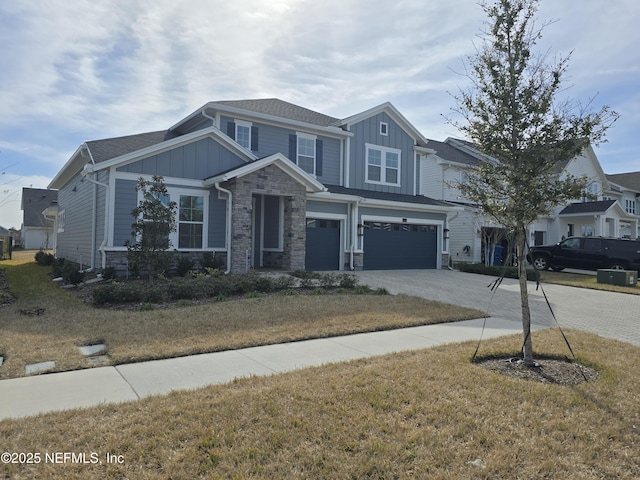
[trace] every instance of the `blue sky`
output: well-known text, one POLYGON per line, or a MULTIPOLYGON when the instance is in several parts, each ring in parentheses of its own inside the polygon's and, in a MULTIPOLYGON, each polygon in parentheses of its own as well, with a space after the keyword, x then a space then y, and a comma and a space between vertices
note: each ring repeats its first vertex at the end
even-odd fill
MULTIPOLYGON (((438 140, 461 135, 443 120, 455 103, 449 94, 466 85, 462 61, 473 52, 485 15, 475 0, 268 0, 149 0, 22 0, 0 3, 0 197, 0 226, 21 227, 20 199, 22 186, 45 188, 79 145, 86 141, 167 128, 208 101, 275 97, 337 117, 346 117, 390 100, 426 137, 438 140)), ((539 46, 563 57, 573 51, 565 82, 567 96, 585 103, 595 96, 594 107, 609 104, 622 116, 608 134, 608 142, 595 149, 606 174, 640 170, 640 3, 635 0, 541 0, 538 21, 557 20, 545 28, 539 46)))

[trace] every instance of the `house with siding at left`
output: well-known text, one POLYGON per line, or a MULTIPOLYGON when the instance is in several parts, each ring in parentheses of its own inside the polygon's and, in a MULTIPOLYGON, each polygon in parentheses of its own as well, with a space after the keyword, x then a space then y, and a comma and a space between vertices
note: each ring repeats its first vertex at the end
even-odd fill
POLYGON ((47 209, 56 205, 58 191, 49 189, 29 188, 25 187, 22 191, 21 209, 23 210, 23 221, 21 229, 22 244, 25 249, 50 249, 54 248, 54 219, 46 215, 47 209))
POLYGON ((126 242, 132 240, 131 213, 141 199, 135 188, 139 178, 151 179, 153 175, 163 176, 171 201, 178 203, 177 230, 169 239, 178 253, 195 257, 209 251, 221 259, 230 273, 261 267, 320 270, 423 268, 442 268, 448 265, 448 218, 461 208, 419 194, 421 158, 433 153, 428 140, 389 102, 343 119, 337 118, 277 99, 209 102, 166 130, 85 142, 81 144, 49 185, 59 190, 56 226, 56 255, 99 269, 111 266, 122 272, 127 268, 126 242))

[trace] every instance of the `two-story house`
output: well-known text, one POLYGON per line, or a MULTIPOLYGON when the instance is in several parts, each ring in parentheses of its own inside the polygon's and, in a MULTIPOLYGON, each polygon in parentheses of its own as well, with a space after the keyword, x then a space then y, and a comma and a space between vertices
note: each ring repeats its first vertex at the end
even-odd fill
POLYGON ((166 130, 82 143, 48 186, 59 190, 56 230, 56 254, 95 269, 112 266, 121 271, 127 269, 127 241, 132 239, 132 211, 141 199, 135 187, 139 179, 162 175, 171 201, 178 203, 177 231, 169 236, 174 250, 194 256, 211 251, 225 262, 227 271, 241 272, 260 267, 325 270, 413 268, 440 268, 448 264, 448 218, 460 208, 419 194, 421 158, 433 153, 426 138, 389 102, 342 120, 276 99, 209 102, 166 130))
MULTIPOLYGON (((501 227, 492 219, 485 216, 477 206, 465 200, 458 187, 474 168, 486 161, 492 162, 496 160, 484 156, 469 143, 458 139, 449 138, 443 142, 429 141, 429 146, 436 152, 422 157, 420 170, 421 176, 420 193, 436 199, 454 202, 462 206, 465 210, 452 216, 449 223, 451 240, 450 245, 450 254, 453 261, 479 262, 487 251, 487 243, 500 238, 499 231, 501 227)), ((558 206, 551 214, 540 217, 529 229, 528 241, 531 246, 558 242, 563 238, 576 235, 618 237, 627 236, 628 231, 638 231, 638 217, 631 214, 612 195, 613 191, 592 148, 588 146, 582 154, 557 166, 556 174, 560 177, 567 175, 585 176, 590 180, 589 195, 568 204, 558 206)), ((629 201, 627 206, 634 207, 630 200, 634 193, 626 193, 629 201)))
POLYGON ((606 199, 616 199, 626 214, 635 219, 635 229, 633 221, 625 221, 620 223, 620 236, 630 238, 640 238, 640 172, 631 172, 626 173, 606 175, 610 187, 606 194, 606 199))

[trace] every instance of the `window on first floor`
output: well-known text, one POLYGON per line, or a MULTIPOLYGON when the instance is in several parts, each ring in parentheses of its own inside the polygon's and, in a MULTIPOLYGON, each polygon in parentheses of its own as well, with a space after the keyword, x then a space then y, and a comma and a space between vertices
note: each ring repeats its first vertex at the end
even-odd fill
POLYGON ((178 248, 199 249, 203 247, 204 215, 204 197, 192 195, 180 195, 178 217, 178 248))
POLYGON ((400 186, 400 170, 401 150, 367 144, 366 149, 366 182, 371 183, 382 184, 396 186, 400 186))
POLYGON ((204 244, 205 220, 206 216, 205 207, 205 196, 195 193, 189 193, 169 188, 168 195, 164 195, 157 199, 159 203, 165 206, 171 201, 177 201, 176 218, 175 216, 176 232, 168 232, 168 225, 158 225, 153 235, 162 235, 166 238, 168 234, 172 247, 183 249, 199 249, 203 248, 204 244))

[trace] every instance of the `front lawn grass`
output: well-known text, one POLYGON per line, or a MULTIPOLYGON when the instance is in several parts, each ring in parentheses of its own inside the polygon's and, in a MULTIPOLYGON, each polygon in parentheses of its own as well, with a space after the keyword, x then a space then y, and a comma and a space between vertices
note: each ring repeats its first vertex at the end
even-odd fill
MULTIPOLYGON (((75 464, 0 465, 5 478, 144 478, 148 479, 237 478, 283 479, 324 478, 534 479, 539 478, 587 479, 640 479, 640 404, 636 393, 640 391, 640 367, 637 347, 585 333, 565 330, 581 363, 595 367, 600 373, 596 380, 571 387, 527 381, 487 370, 469 362, 476 343, 465 343, 329 365, 279 375, 238 380, 227 384, 127 403, 0 422, 4 452, 53 452, 96 453, 102 464, 75 464), (122 463, 106 463, 106 454, 121 455, 122 463)), ((533 333, 536 349, 547 354, 567 354, 560 332, 552 329, 533 333)), ((519 334, 482 342, 480 353, 517 352, 522 344, 519 334)))
POLYGON ((48 267, 40 267, 28 259, 3 263, 10 286, 17 297, 16 302, 0 308, 0 356, 4 356, 4 363, 0 369, 0 378, 24 377, 26 364, 48 361, 56 361, 55 372, 91 367, 89 360, 79 353, 78 346, 106 343, 109 357, 100 365, 117 364, 300 340, 483 317, 483 312, 407 296, 338 294, 326 295, 250 295, 244 298, 204 304, 194 304, 184 301, 171 308, 143 310, 114 310, 94 308, 50 280, 48 267), (44 308, 40 316, 34 313, 44 308))

